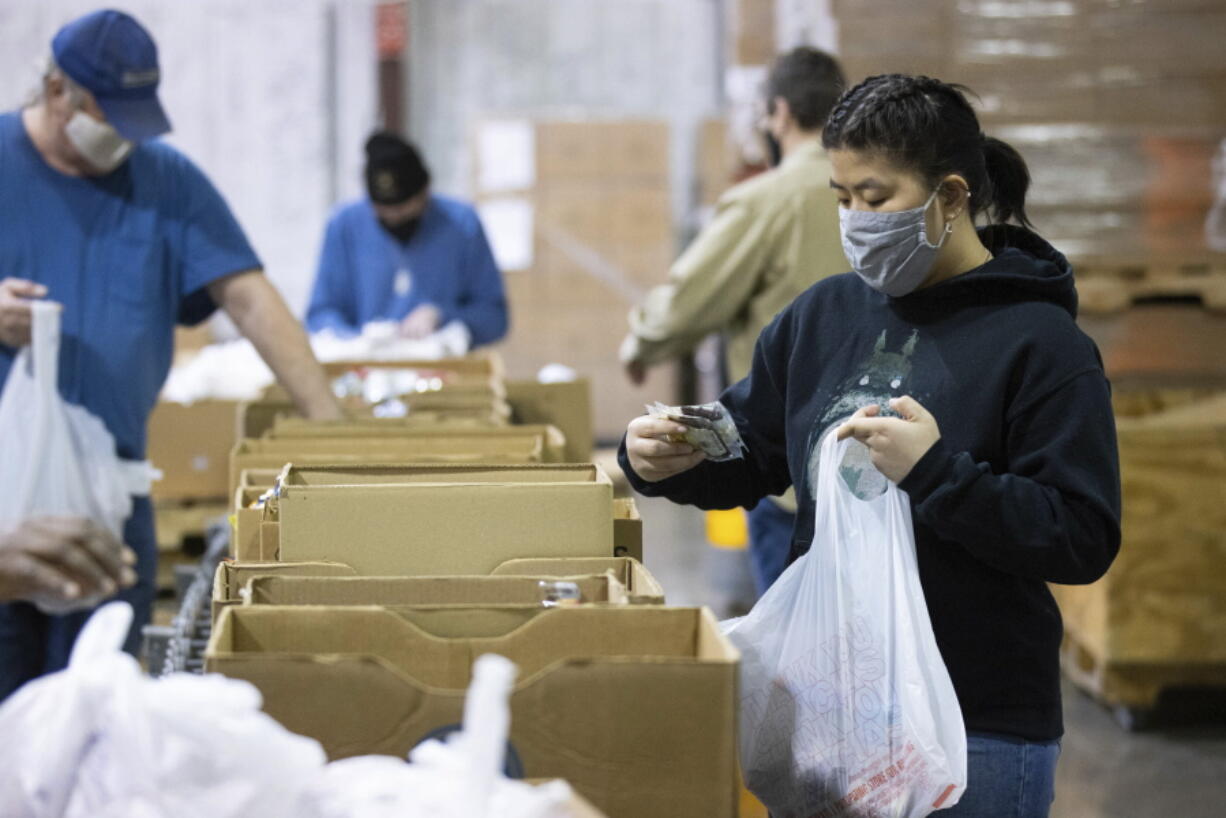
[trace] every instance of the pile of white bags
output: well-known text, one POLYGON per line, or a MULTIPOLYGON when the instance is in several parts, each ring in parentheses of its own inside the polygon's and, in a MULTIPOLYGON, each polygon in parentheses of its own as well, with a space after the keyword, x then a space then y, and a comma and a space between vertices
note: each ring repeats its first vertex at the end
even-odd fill
POLYGON ((501 774, 509 728, 508 698, 516 668, 502 656, 483 656, 476 662, 462 729, 445 744, 431 741, 414 750, 411 765, 390 757, 361 757, 328 764, 319 743, 290 733, 260 711, 261 696, 251 684, 214 675, 172 674, 155 680, 143 674, 135 659, 119 650, 133 617, 130 605, 116 602, 102 607, 79 636, 68 669, 27 683, 0 707, 0 800, 5 818, 408 818, 566 818, 571 791, 563 782, 537 788, 505 779, 501 774))
POLYGON ((747 785, 778 818, 840 818, 847 816, 918 818, 956 803, 966 787, 966 741, 960 706, 934 637, 918 573, 908 496, 873 469, 860 443, 850 439, 839 443, 831 431, 823 442, 816 494, 815 537, 809 552, 787 569, 747 616, 725 623, 725 631, 742 652, 741 762, 747 785), (884 493, 867 500, 854 495, 842 473, 860 485, 884 486, 884 493))

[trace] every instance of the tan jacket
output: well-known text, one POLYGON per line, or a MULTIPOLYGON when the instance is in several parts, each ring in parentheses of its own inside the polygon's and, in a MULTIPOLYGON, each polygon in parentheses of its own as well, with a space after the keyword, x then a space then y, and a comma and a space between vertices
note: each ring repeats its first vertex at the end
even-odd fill
MULTIPOLYGON (((708 334, 719 331, 726 333, 728 373, 733 382, 744 378, 750 371, 754 347, 761 330, 784 308, 816 281, 850 269, 841 248, 836 197, 829 187, 830 164, 819 142, 815 139, 791 151, 779 167, 744 182, 727 191, 718 202, 715 217, 672 266, 666 283, 653 289, 642 304, 629 313, 630 333, 620 349, 623 363, 637 361, 650 365, 688 353, 708 334)), ((794 511, 795 505, 790 492, 781 506, 794 511)))

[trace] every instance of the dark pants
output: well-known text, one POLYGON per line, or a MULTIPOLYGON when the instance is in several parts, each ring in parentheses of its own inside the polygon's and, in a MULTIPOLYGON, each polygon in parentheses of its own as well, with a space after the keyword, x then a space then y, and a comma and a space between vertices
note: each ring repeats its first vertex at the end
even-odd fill
MULTIPOLYGON (((45 614, 32 604, 19 602, 0 604, 0 702, 5 699, 26 682, 44 674, 61 670, 66 666, 76 637, 92 613, 88 610, 58 616, 45 614)), ((148 498, 134 498, 133 513, 125 525, 124 540, 137 554, 137 584, 114 597, 129 602, 134 609, 133 627, 123 648, 137 656, 141 643, 141 627, 149 622, 154 598, 157 566, 157 549, 152 504, 148 498)))
POLYGON ((768 498, 764 498, 756 507, 748 512, 751 566, 756 592, 759 597, 778 579, 787 566, 792 543, 795 514, 783 510, 768 498))

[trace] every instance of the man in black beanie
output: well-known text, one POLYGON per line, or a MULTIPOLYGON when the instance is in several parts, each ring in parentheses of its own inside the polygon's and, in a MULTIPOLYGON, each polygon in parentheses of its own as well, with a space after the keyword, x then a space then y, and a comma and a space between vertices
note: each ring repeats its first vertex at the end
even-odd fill
POLYGON ((328 223, 307 319, 309 331, 331 330, 344 337, 359 334, 365 324, 375 321, 397 321, 405 337, 421 339, 456 321, 466 327, 474 347, 499 341, 507 332, 508 318, 502 279, 475 210, 467 203, 431 193, 429 172, 416 148, 395 134, 377 131, 366 141, 366 197, 340 206, 328 223))

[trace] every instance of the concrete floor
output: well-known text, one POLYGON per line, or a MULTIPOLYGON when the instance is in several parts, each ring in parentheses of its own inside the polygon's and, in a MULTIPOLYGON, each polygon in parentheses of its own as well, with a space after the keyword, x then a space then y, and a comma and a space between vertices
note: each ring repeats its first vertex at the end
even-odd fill
MULTIPOLYGON (((1111 712, 1065 683, 1065 733, 1052 818, 1223 818, 1226 814, 1226 692, 1174 695, 1163 702, 1146 731, 1129 734, 1116 723, 1111 712)), ((637 498, 645 525, 645 562, 662 583, 672 605, 709 605, 721 619, 735 612, 737 601, 751 597, 745 552, 714 549, 706 544, 702 512, 665 501, 637 498)))

